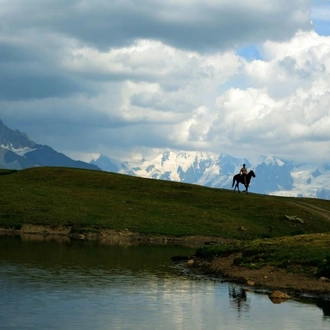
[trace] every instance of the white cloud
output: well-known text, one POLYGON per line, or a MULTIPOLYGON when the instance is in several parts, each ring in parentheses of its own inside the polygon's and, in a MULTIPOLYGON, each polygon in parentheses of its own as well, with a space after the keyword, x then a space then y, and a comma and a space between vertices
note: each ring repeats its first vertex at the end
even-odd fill
POLYGON ((137 40, 132 46, 121 48, 113 48, 106 51, 85 47, 72 49, 67 57, 62 62, 63 67, 75 73, 86 74, 92 79, 98 79, 119 80, 150 81, 155 81, 169 88, 181 88, 183 83, 187 83, 193 79, 215 79, 220 83, 222 83, 236 72, 241 63, 238 57, 234 52, 220 52, 216 54, 202 55, 196 52, 190 52, 179 50, 156 41, 148 40, 137 40), (222 63, 226 63, 225 67, 222 63))
POLYGON ((330 132, 327 128, 330 120, 330 77, 330 37, 321 37, 314 33, 298 33, 291 41, 284 43, 266 43, 265 47, 272 55, 266 62, 262 60, 247 62, 243 72, 248 85, 258 87, 243 89, 230 89, 217 98, 217 117, 211 130, 213 139, 219 143, 226 137, 223 143, 226 148, 239 144, 248 149, 249 144, 257 147, 258 152, 284 155, 288 157, 301 158, 306 155, 305 142, 308 142, 308 148, 312 148, 315 140, 315 148, 312 152, 314 156, 325 161, 328 157, 324 151, 329 149, 330 132), (323 143, 323 148, 318 150, 320 143, 323 143), (282 60, 287 59, 287 63, 282 60))

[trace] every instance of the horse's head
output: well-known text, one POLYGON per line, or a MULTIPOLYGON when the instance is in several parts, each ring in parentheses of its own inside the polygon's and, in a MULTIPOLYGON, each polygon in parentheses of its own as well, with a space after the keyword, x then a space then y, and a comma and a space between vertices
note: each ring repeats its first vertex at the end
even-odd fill
POLYGON ((253 170, 250 170, 249 174, 251 175, 249 176, 255 177, 256 177, 256 176, 253 170))

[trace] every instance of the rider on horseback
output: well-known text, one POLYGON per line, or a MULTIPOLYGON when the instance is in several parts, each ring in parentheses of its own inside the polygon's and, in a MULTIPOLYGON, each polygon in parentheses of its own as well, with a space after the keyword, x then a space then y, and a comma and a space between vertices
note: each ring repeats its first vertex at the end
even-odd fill
POLYGON ((246 184, 246 177, 248 172, 245 164, 243 164, 243 166, 240 171, 239 174, 243 175, 244 181, 245 186, 246 184))

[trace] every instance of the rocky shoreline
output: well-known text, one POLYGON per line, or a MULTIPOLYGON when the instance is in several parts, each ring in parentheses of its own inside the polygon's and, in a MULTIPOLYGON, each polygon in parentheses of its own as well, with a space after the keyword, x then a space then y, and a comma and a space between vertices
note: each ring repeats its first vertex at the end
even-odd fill
POLYGON ((261 291, 266 292, 270 295, 275 293, 278 299, 282 299, 286 300, 293 297, 297 298, 306 297, 322 297, 330 301, 330 280, 327 278, 318 278, 301 273, 291 273, 282 268, 268 266, 260 269, 249 269, 244 267, 234 266, 233 261, 239 254, 234 254, 227 257, 216 258, 210 261, 192 256, 185 261, 177 261, 181 267, 185 269, 192 274, 205 276, 213 278, 217 278, 225 282, 235 283, 240 285, 251 291, 261 291))

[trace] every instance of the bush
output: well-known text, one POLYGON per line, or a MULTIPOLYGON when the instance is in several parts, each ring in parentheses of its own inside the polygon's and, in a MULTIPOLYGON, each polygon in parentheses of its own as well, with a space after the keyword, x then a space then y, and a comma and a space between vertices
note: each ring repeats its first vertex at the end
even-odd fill
POLYGON ((4 169, 0 169, 0 175, 8 175, 10 174, 15 173, 18 171, 16 170, 10 170, 4 169))
POLYGON ((244 258, 240 257, 236 257, 233 261, 233 263, 235 266, 239 266, 244 262, 244 258))
POLYGON ((301 229, 297 230, 291 232, 291 236, 296 236, 305 234, 305 231, 301 229))
POLYGON ((238 246, 235 244, 225 244, 221 245, 218 245, 207 247, 206 246, 198 248, 195 254, 197 256, 195 257, 205 258, 210 260, 217 257, 225 257, 230 255, 230 254, 238 252, 239 250, 238 246))
POLYGON ((317 276, 320 277, 325 277, 330 278, 330 255, 328 256, 327 256, 325 260, 320 264, 319 265, 317 271, 317 276))

